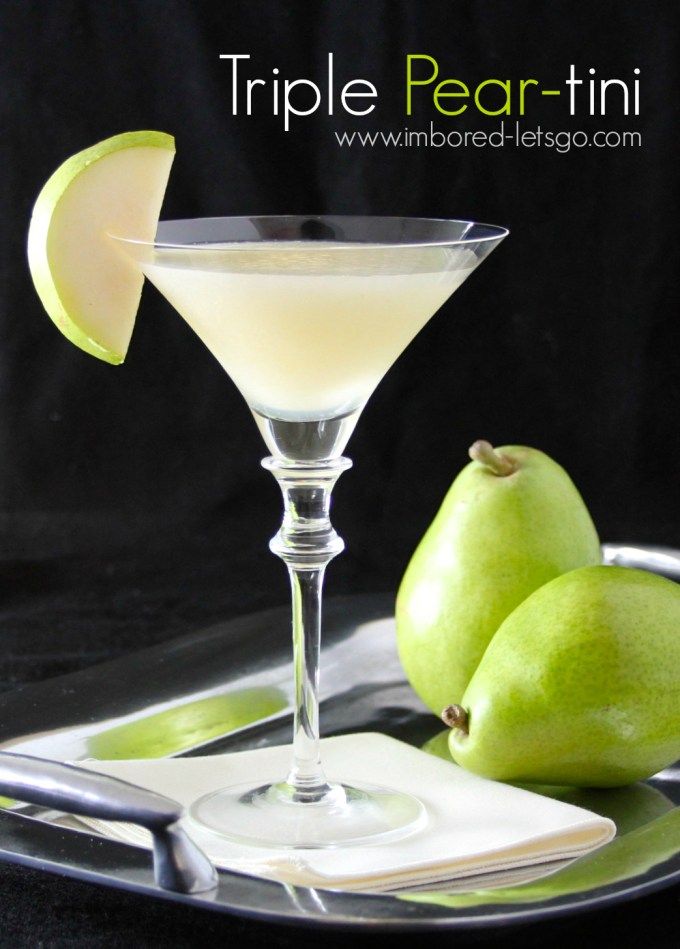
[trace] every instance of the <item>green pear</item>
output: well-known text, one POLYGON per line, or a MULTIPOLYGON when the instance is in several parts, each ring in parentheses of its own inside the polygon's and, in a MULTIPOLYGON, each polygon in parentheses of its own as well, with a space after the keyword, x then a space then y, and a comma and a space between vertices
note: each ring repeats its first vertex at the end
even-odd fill
MULTIPOLYGON (((517 782, 516 786, 529 791, 586 809, 612 820, 616 825, 618 835, 626 834, 641 826, 654 820, 673 808, 673 802, 658 789, 648 784, 638 783, 623 787, 607 788, 584 788, 572 786, 560 786, 517 782)), ((450 729, 444 729, 423 744, 422 750, 449 762, 453 761, 449 745, 450 729)))
POLYGON ((447 704, 459 702, 487 646, 500 624, 529 594, 553 578, 578 567, 602 562, 598 536, 582 497, 563 468, 541 451, 521 446, 506 446, 495 450, 486 442, 478 441, 469 449, 473 461, 459 473, 407 568, 397 597, 396 614, 399 655, 408 679, 420 698, 438 715, 447 704))
POLYGON ((279 712, 287 706, 286 695, 274 686, 241 689, 192 701, 106 729, 90 737, 87 743, 89 755, 100 760, 155 758, 179 753, 279 712))
POLYGON ((647 778, 680 758, 680 584, 643 571, 619 567, 597 566, 581 568, 555 579, 532 594, 499 626, 466 690, 461 704, 445 709, 444 720, 453 727, 448 741, 455 762, 481 775, 499 780, 612 788, 647 778))

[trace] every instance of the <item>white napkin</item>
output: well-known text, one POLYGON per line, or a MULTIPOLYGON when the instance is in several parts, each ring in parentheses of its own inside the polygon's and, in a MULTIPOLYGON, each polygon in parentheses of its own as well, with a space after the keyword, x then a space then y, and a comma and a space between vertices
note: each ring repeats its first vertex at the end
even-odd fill
MULTIPOLYGON (((608 842, 616 834, 613 822, 583 809, 507 785, 477 777, 451 763, 380 734, 369 733, 324 739, 321 744, 325 771, 331 780, 379 785, 411 793, 424 803, 429 818, 424 829, 399 840, 382 844, 331 849, 293 850, 260 848, 231 843, 186 820, 185 829, 219 867, 265 877, 289 884, 347 890, 384 891, 434 885, 468 876, 493 873, 574 858, 608 842)), ((262 781, 274 774, 286 775, 292 751, 288 745, 218 756, 124 761, 82 761, 77 764, 165 794, 187 806, 204 794, 228 785, 262 781)), ((135 825, 81 819, 101 834, 139 846, 150 846, 150 834, 135 825)))

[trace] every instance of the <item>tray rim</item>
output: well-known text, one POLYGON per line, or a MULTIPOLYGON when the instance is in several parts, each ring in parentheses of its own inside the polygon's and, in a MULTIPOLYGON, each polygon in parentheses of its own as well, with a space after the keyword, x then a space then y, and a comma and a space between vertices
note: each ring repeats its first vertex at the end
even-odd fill
MULTIPOLYGON (((122 880, 79 866, 65 866, 36 855, 7 851, 0 844, 0 861, 25 866, 88 883, 136 893, 261 922, 304 928, 383 932, 472 929, 517 926, 581 912, 599 910, 669 888, 680 881, 680 867, 664 875, 632 885, 607 887, 594 899, 584 892, 554 899, 533 907, 523 903, 513 911, 504 906, 500 911, 488 912, 501 904, 486 904, 483 913, 452 915, 434 904, 437 914, 411 917, 391 916, 339 915, 330 911, 318 915, 287 913, 268 908, 266 898, 256 907, 229 904, 197 896, 168 892, 154 884, 148 851, 124 843, 73 830, 51 826, 40 821, 43 829, 102 843, 124 855, 141 880, 122 880)), ((355 901, 367 905, 385 901, 390 905, 399 898, 392 894, 355 893, 299 887, 290 888, 278 882, 220 869, 219 874, 220 888, 247 880, 250 888, 279 891, 290 889, 304 893, 326 894, 344 903, 355 901)), ((34 820, 17 814, 4 815, 23 822, 34 820)), ((422 907, 433 908, 428 904, 414 904, 422 907)))

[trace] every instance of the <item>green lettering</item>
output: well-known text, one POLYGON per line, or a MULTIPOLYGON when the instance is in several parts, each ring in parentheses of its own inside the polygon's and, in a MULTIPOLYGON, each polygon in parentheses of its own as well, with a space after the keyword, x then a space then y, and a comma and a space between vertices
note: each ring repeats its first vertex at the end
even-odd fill
POLYGON ((539 85, 538 81, 534 79, 529 79, 527 80, 520 80, 519 105, 519 115, 525 115, 525 88, 529 85, 539 85))
POLYGON ((420 86, 429 84, 435 80, 439 72, 437 60, 427 54, 407 54, 406 71, 406 114, 410 116, 412 112, 411 108, 412 104, 412 86, 420 86), (428 79, 420 80, 416 80, 412 78, 412 60, 427 60, 433 65, 434 69, 433 73, 428 79))
POLYGON ((442 114, 451 116, 460 115, 467 107, 467 103, 463 104, 460 108, 451 110, 444 108, 438 100, 442 97, 469 97, 469 90, 466 84, 456 79, 447 79, 439 83, 436 87, 433 93, 433 102, 437 110, 442 114), (459 87, 461 91, 455 91, 443 92, 441 88, 452 85, 459 87))
POLYGON ((475 92, 474 101, 479 111, 487 115, 494 116, 504 114, 511 115, 511 80, 488 79, 479 84, 475 92), (505 93, 505 103, 501 108, 494 110, 490 110, 483 107, 479 97, 481 91, 485 86, 496 85, 501 87, 505 93))

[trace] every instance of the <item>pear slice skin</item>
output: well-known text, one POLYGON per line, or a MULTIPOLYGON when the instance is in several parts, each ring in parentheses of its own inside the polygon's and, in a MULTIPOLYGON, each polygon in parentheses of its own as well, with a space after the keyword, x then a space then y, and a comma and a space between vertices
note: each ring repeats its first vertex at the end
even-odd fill
POLYGON ((43 187, 34 206, 28 236, 28 262, 35 288, 47 313, 65 337, 82 350, 114 366, 123 362, 133 330, 144 278, 133 262, 127 259, 107 234, 147 241, 153 239, 175 151, 174 137, 155 131, 136 131, 116 135, 70 157, 56 170, 43 187))

